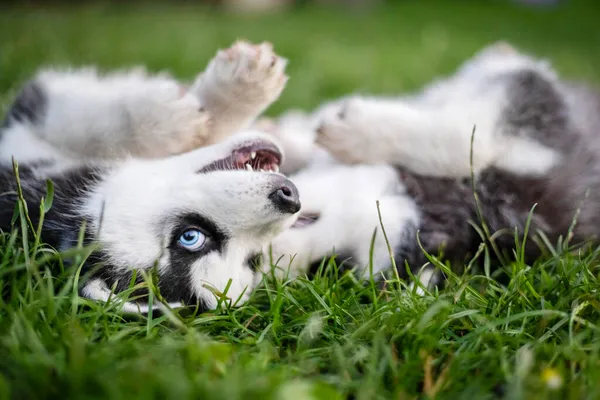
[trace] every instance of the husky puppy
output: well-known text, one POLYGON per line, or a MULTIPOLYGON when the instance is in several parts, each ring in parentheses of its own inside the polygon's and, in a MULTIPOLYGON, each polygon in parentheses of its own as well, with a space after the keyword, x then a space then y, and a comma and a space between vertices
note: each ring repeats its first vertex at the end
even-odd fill
MULTIPOLYGON (((220 51, 191 86, 185 87, 166 75, 151 76, 139 69, 103 75, 92 69, 42 71, 23 88, 10 109, 0 133, 0 218, 0 230, 7 232, 14 228, 11 221, 17 198, 17 187, 11 159, 18 162, 21 187, 34 227, 38 224, 40 199, 45 195, 46 179, 51 179, 55 187, 53 206, 45 216, 42 240, 60 251, 76 246, 81 226, 85 223, 85 242, 99 245, 84 267, 93 274, 80 291, 86 297, 106 301, 114 291, 119 292, 142 280, 142 273, 156 267, 159 288, 164 299, 173 306, 198 303, 201 309, 215 308, 216 294, 224 292, 233 302, 244 301, 261 278, 253 259, 273 237, 293 224, 300 208, 298 192, 293 183, 277 172, 283 154, 273 138, 260 133, 249 132, 225 139, 248 124, 280 95, 287 79, 284 72, 286 61, 275 54, 269 44, 253 45, 241 41, 228 50, 220 51)), ((124 303, 125 311, 148 311, 147 299, 124 303)))
MULTIPOLYGON (((261 121, 253 126, 271 135, 247 131, 238 134, 279 95, 285 83, 285 61, 275 55, 269 45, 238 44, 219 53, 194 83, 187 88, 167 76, 149 76, 137 70, 100 76, 93 70, 43 71, 23 89, 8 114, 0 140, 2 192, 15 191, 10 162, 13 156, 20 164, 21 183, 33 220, 48 177, 56 183, 55 202, 46 219, 42 239, 60 250, 74 246, 81 223, 86 221, 86 241, 100 244, 88 263, 101 265, 81 293, 100 301, 128 287, 135 272, 157 267, 161 292, 172 305, 195 302, 208 309, 216 305, 214 290, 223 291, 232 280, 226 296, 244 301, 259 279, 251 260, 262 252, 264 269, 275 263, 294 274, 334 253, 360 267, 365 274, 390 270, 390 250, 403 276, 405 261, 416 273, 427 261, 416 239, 428 253, 439 253, 459 263, 474 255, 483 239, 473 225, 485 221, 499 250, 510 250, 514 245, 514 230, 522 234, 531 209, 536 204, 529 233, 543 232, 552 240, 566 233, 578 209, 582 212, 573 234, 577 241, 597 236, 600 174, 598 130, 600 126, 600 98, 592 90, 559 80, 549 64, 501 44, 486 48, 464 64, 454 76, 432 83, 419 93, 398 98, 353 96, 328 103, 309 115, 292 111, 275 122, 261 121), (287 157, 281 167, 294 183, 277 173, 282 159, 280 142, 287 157), (387 242, 379 225, 385 226, 387 242), (256 173, 259 168, 273 173, 256 173)), ((1 228, 8 231, 16 196, 2 196, 1 228)), ((425 285, 439 282, 432 268, 421 270, 421 280, 425 285)), ((541 253, 532 240, 527 240, 526 255, 531 260, 541 253)), ((125 303, 125 310, 144 310, 145 304, 125 303)))
MULTIPOLYGON (((275 121, 259 121, 258 125, 276 135, 284 145, 288 157, 282 168, 298 186, 303 202, 301 214, 296 224, 273 241, 271 254, 281 267, 295 272, 334 253, 350 259, 367 273, 370 261, 376 273, 390 267, 390 253, 380 227, 379 215, 375 203, 379 200, 382 220, 401 277, 405 272, 405 260, 416 273, 427 261, 418 243, 430 254, 442 252, 446 258, 459 264, 473 256, 484 239, 472 225, 486 223, 498 250, 511 252, 516 229, 522 237, 530 211, 536 204, 529 231, 531 237, 541 231, 553 241, 567 232, 579 208, 581 213, 573 234, 576 241, 596 238, 600 231, 600 96, 591 89, 561 80, 547 62, 521 53, 505 43, 498 43, 484 49, 469 60, 451 77, 434 82, 417 94, 396 98, 352 96, 328 103, 311 114, 292 112, 275 121), (376 232, 371 260, 371 237, 376 232)), ((527 260, 540 256, 540 249, 530 237, 525 248, 527 260)), ((423 268, 426 283, 432 278, 432 270, 423 268)))

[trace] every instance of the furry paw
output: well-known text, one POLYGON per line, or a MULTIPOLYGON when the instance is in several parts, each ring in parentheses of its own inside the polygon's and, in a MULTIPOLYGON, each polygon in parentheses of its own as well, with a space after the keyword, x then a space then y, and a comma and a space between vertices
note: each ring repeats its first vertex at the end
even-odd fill
POLYGON ((371 137, 371 131, 377 128, 376 116, 373 112, 373 105, 369 104, 360 98, 355 97, 346 100, 336 107, 328 110, 322 118, 321 123, 317 129, 316 143, 324 147, 339 161, 350 164, 373 162, 377 157, 377 141, 371 137))
POLYGON ((228 108, 238 107, 251 108, 263 108, 267 106, 278 98, 286 84, 288 77, 285 73, 287 61, 275 54, 270 43, 262 43, 257 46, 244 41, 238 41, 231 47, 225 50, 220 50, 210 63, 203 77, 204 89, 208 91, 208 96, 203 96, 209 107, 213 96, 217 102, 228 102, 228 108))

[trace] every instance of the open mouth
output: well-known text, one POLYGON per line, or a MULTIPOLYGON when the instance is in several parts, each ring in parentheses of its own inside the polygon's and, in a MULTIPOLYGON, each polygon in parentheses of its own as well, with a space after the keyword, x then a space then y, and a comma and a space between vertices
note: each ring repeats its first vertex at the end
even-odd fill
POLYGON ((213 171, 238 170, 243 170, 263 172, 279 172, 279 167, 281 162, 282 156, 278 148, 273 144, 267 141, 262 141, 246 145, 233 150, 230 156, 224 158, 216 161, 206 166, 198 172, 205 173, 213 171))

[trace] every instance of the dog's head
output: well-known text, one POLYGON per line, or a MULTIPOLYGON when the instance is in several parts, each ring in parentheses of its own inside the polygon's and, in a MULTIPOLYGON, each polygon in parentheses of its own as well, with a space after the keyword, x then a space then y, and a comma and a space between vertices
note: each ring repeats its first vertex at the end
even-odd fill
POLYGON ((134 270, 150 270, 155 265, 161 294, 169 303, 197 303, 205 309, 213 308, 217 302, 215 291, 225 293, 233 302, 245 300, 259 280, 254 258, 273 237, 294 223, 300 208, 298 192, 294 184, 278 172, 282 156, 278 145, 266 136, 259 134, 243 134, 217 145, 204 148, 185 154, 158 161, 132 160, 112 171, 96 188, 86 201, 84 212, 92 222, 91 227, 101 248, 100 255, 104 265, 96 279, 91 280, 83 290, 85 296, 106 301, 112 287, 122 290, 128 287, 134 270))

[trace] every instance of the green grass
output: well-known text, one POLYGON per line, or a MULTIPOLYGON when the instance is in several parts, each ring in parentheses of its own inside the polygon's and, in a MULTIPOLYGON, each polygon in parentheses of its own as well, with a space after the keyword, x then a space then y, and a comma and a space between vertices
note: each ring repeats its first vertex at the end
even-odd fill
MULTIPOLYGON (((0 304, 0 395, 4 398, 245 398, 347 398, 509 398, 600 399, 600 250, 566 251, 564 245, 550 246, 547 256, 532 265, 523 264, 516 249, 514 260, 503 267, 507 278, 501 284, 485 274, 485 250, 462 276, 450 275, 447 289, 421 297, 393 281, 383 289, 371 282, 360 282, 331 265, 316 279, 278 280, 268 277, 247 305, 199 315, 171 314, 146 318, 124 317, 114 304, 96 304, 76 297, 77 267, 60 272, 63 256, 35 243, 32 231, 25 235, 18 217, 15 232, 2 236, 0 246, 0 279, 4 294, 0 304), (554 391, 546 381, 554 373, 563 383, 554 391)), ((328 98, 355 91, 390 94, 419 87, 437 75, 451 72, 460 62, 491 40, 506 39, 526 50, 551 59, 563 75, 600 83, 600 34, 597 28, 599 8, 594 2, 571 1, 559 10, 531 10, 500 2, 402 2, 365 15, 307 8, 286 16, 246 17, 224 16, 193 6, 93 6, 50 10, 4 9, 0 12, 0 102, 6 106, 20 83, 42 64, 98 64, 106 69, 141 63, 153 70, 169 69, 181 79, 192 79, 216 50, 239 38, 273 41, 277 50, 290 59, 288 88, 270 114, 292 107, 311 108, 328 98)))

